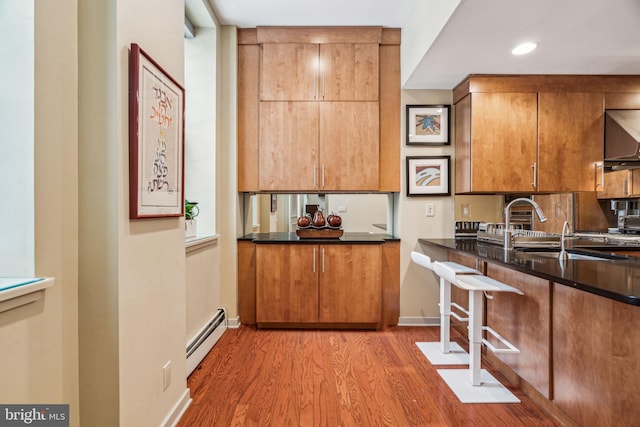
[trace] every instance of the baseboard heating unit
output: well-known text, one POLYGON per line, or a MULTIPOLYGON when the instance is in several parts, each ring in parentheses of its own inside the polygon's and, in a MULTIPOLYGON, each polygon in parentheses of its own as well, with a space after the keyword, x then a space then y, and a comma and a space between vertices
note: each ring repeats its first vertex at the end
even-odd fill
POLYGON ((227 326, 226 314, 224 309, 218 309, 212 318, 189 342, 186 349, 187 363, 187 376, 189 376, 215 344, 226 330, 227 326))

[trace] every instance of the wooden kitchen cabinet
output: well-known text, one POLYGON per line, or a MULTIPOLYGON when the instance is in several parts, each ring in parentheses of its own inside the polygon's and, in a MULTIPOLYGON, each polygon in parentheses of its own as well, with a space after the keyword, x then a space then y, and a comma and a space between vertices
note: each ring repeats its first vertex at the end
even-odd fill
POLYGON ((263 191, 376 191, 379 183, 378 104, 374 102, 261 102, 260 116, 262 123, 269 123, 260 127, 259 187, 263 191))
POLYGON ((256 319, 258 323, 271 322, 283 322, 306 323, 318 321, 318 245, 301 245, 275 244, 273 245, 257 245, 256 250, 256 319))
POLYGON ((630 197, 632 176, 631 171, 627 170, 621 170, 619 171, 609 172, 603 174, 601 180, 602 184, 598 186, 597 197, 599 199, 613 199, 630 197))
POLYGON ((378 189, 379 179, 379 164, 381 160, 379 153, 379 141, 378 102, 324 102, 319 104, 320 110, 320 137, 319 144, 320 160, 318 168, 320 173, 317 190, 326 191, 374 191, 378 189))
POLYGON ((378 28, 260 27, 256 30, 239 30, 239 115, 250 120, 238 122, 238 190, 259 192, 399 191, 400 184, 399 153, 399 77, 399 30, 378 28), (259 53, 256 68, 256 49, 259 53))
POLYGON ((262 48, 260 87, 261 101, 378 101, 379 66, 379 45, 371 43, 342 43, 320 44, 296 43, 263 43, 262 48))
POLYGON ((382 244, 263 244, 256 247, 256 319, 259 325, 332 324, 350 324, 379 326, 381 321, 382 303, 381 277, 382 273, 382 244))
POLYGON ((318 88, 318 45, 302 43, 264 43, 261 48, 260 73, 260 101, 312 101, 317 100, 318 88))
POLYGON ((536 161, 537 143, 537 93, 470 93, 455 105, 456 115, 456 193, 523 192, 530 192, 534 190, 534 166, 536 161))
POLYGON ((332 44, 266 43, 262 45, 261 74, 259 188, 263 191, 375 191, 379 188, 379 122, 378 87, 379 77, 378 44, 338 43, 332 44))
MULTIPOLYGON (((559 284, 553 284, 553 361, 554 405, 570 418, 577 426, 636 426, 640 417, 640 407, 637 403, 640 392, 640 359, 637 352, 640 347, 640 308, 559 284)), ((637 278, 628 277, 630 286, 637 278)))
POLYGON ((602 161, 604 149, 604 93, 596 92, 540 92, 538 103, 539 114, 538 135, 538 170, 536 190, 542 192, 594 191, 594 177, 596 170, 596 163, 602 161))
POLYGON ((640 169, 634 169, 632 170, 622 170, 603 173, 600 178, 602 184, 598 186, 599 191, 597 193, 598 199, 613 199, 636 198, 640 196, 640 169))
POLYGON ((521 290, 525 295, 502 292, 492 293, 492 299, 486 301, 486 324, 518 348, 521 352, 516 354, 486 352, 489 360, 496 358, 509 367, 520 377, 548 399, 553 397, 552 379, 551 346, 551 286, 549 281, 490 263, 487 263, 486 275, 492 278, 521 290))
POLYGON ((537 193, 595 191, 596 163, 602 160, 604 149, 604 91, 584 92, 576 90, 576 84, 569 81, 546 80, 541 76, 499 77, 494 76, 490 78, 471 77, 454 89, 456 116, 456 193, 537 193))
POLYGON ((260 102, 260 123, 269 123, 269 126, 260 126, 259 156, 258 160, 259 170, 259 189, 266 191, 312 191, 318 187, 320 175, 318 170, 319 156, 319 129, 318 102, 260 102))
POLYGON ((379 101, 379 44, 345 43, 320 44, 320 83, 320 99, 324 101, 379 101))

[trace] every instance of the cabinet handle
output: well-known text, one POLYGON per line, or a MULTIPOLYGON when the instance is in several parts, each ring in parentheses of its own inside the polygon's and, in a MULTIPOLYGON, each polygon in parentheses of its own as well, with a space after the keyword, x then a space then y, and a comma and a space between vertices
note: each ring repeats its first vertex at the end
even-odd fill
POLYGON ((316 250, 317 249, 313 248, 313 273, 317 272, 316 271, 316 250))
POLYGON ((604 166, 603 162, 596 162, 595 164, 596 174, 599 167, 601 171, 600 174, 600 183, 596 182, 595 189, 597 192, 599 186, 604 192, 604 177, 605 179, 604 170, 604 166))
POLYGON ((326 249, 322 248, 322 273, 326 272, 325 271, 325 250, 326 249))
POLYGON ((316 100, 317 98, 317 81, 318 77, 317 72, 315 72, 313 77, 314 83, 314 90, 313 99, 316 100))
POLYGON ((533 174, 533 179, 532 186, 535 190, 537 187, 537 162, 535 162, 532 164, 533 174))
POLYGON ((323 71, 322 80, 322 98, 324 101, 325 95, 325 74, 323 71))
POLYGON ((325 166, 323 163, 322 168, 322 182, 321 180, 322 185, 322 189, 324 189, 325 185, 325 166))
POLYGON ((628 186, 628 180, 626 179, 624 180, 623 181, 623 187, 622 192, 623 190, 623 195, 625 196, 629 195, 628 186))
POLYGON ((314 189, 317 188, 317 165, 314 164, 313 169, 313 187, 314 189))

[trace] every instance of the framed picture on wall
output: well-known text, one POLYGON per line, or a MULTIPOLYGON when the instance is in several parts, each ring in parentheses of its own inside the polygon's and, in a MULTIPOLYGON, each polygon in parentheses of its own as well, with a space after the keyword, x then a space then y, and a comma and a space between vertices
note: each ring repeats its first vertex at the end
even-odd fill
POLYGON ((450 105, 406 105, 406 145, 449 145, 450 105))
POLYGON ((413 157, 406 157, 406 174, 407 196, 437 196, 450 195, 450 156, 415 156, 413 157))
POLYGON ((129 202, 130 219, 182 216, 184 212, 184 102, 185 93, 183 87, 136 44, 131 44, 129 71, 129 202))

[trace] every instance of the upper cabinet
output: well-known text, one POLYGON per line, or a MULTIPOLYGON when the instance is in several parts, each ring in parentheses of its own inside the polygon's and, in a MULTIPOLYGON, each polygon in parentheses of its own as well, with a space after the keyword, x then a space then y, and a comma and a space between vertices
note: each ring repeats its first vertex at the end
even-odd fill
POLYGON ((627 90, 639 92, 638 78, 627 80, 618 76, 498 76, 480 75, 468 77, 453 90, 455 107, 456 193, 498 193, 502 192, 551 193, 585 191, 595 191, 600 179, 599 163, 603 161, 604 147, 604 104, 628 99, 620 94, 627 90))
POLYGON ((262 47, 260 87, 261 101, 378 101, 379 71, 379 44, 345 43, 319 44, 297 43, 264 43, 262 47))
POLYGON ((603 160, 604 146, 604 92, 541 92, 538 96, 539 117, 538 126, 538 157, 536 191, 546 192, 595 191, 595 179, 596 165, 603 160))
POLYGON ((473 93, 467 95, 455 105, 456 117, 455 127, 456 131, 456 193, 479 192, 530 192, 534 187, 534 165, 536 161, 537 145, 537 97, 535 93, 473 93))
POLYGON ((400 79, 399 30, 376 28, 271 27, 239 31, 238 168, 238 191, 299 192, 400 191, 400 79), (257 122, 240 122, 241 117, 257 118, 257 122))

